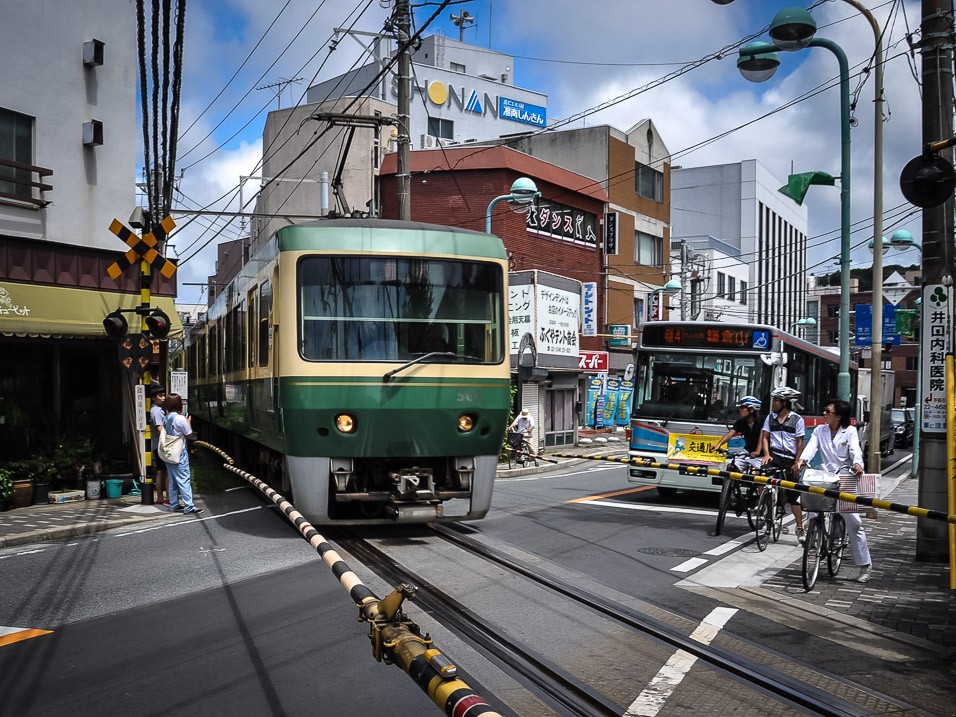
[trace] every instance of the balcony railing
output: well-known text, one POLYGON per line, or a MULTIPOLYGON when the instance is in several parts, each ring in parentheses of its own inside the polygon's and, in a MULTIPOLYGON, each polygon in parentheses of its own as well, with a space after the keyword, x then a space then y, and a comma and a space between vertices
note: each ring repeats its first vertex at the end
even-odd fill
POLYGON ((53 186, 40 180, 52 175, 54 170, 37 166, 0 158, 0 202, 7 203, 24 203, 29 204, 38 209, 46 207, 52 202, 41 197, 43 192, 52 191, 53 186), (40 196, 36 196, 35 189, 39 191, 40 196))

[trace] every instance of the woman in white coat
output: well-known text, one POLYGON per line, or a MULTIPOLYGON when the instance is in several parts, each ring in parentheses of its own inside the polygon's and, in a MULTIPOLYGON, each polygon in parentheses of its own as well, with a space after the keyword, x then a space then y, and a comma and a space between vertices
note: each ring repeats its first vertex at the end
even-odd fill
MULTIPOLYGON (((819 452, 822 466, 826 470, 835 473, 844 467, 851 466, 854 473, 860 474, 864 471, 862 451, 856 427, 851 425, 851 409, 848 402, 841 400, 832 400, 828 402, 823 414, 824 423, 815 427, 794 468, 797 472, 819 452)), ((861 515, 857 513, 841 513, 846 523, 848 539, 854 563, 859 569, 856 581, 866 583, 871 577, 871 560, 861 515)))

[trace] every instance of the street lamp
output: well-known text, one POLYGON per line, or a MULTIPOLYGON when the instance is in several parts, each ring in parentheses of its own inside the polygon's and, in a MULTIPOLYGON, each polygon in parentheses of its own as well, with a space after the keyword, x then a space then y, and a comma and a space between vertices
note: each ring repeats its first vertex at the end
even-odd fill
POLYGON ((798 320, 792 323, 789 330, 789 333, 794 333, 794 329, 799 326, 808 326, 813 327, 817 325, 816 319, 812 317, 807 317, 798 320))
MULTIPOLYGON (((843 132, 844 140, 843 165, 841 181, 841 285, 840 330, 840 373, 838 381, 839 397, 849 401, 849 347, 848 343, 849 299, 849 141, 848 75, 845 56, 838 46, 831 43, 841 65, 841 117, 844 121, 843 132)), ((883 205, 883 69, 882 30, 872 13, 858 0, 843 0, 866 17, 874 34, 874 81, 874 141, 873 238, 882 237, 883 205)), ((790 51, 809 46, 826 46, 813 40, 816 30, 816 24, 809 12, 799 7, 782 9, 774 19, 769 32, 777 48, 790 51)), ((881 394, 882 336, 882 254, 875 251, 872 272, 873 280, 872 343, 871 398, 881 394)), ((880 472, 879 442, 871 441, 868 461, 871 472, 880 472)), ((880 412, 876 410, 870 430, 880 434, 880 412)), ((717 4, 727 4, 733 0, 711 0, 717 4)))
POLYGON ((841 164, 841 251, 840 256, 841 278, 841 293, 839 319, 839 351, 838 398, 849 402, 851 398, 849 366, 850 262, 850 117, 848 60, 841 47, 828 39, 815 37, 816 24, 809 12, 799 6, 782 9, 775 17, 769 30, 775 44, 755 43, 740 48, 737 66, 743 76, 750 81, 763 81, 772 76, 780 62, 772 55, 778 51, 790 51, 810 47, 822 47, 828 49, 837 57, 840 73, 841 164))
MULTIPOLYGON (((665 294, 671 296, 678 294, 682 291, 682 283, 677 279, 669 279, 663 286, 663 287, 652 290, 650 294, 652 307, 656 304, 657 300, 663 302, 663 298, 655 299, 655 295, 661 295, 665 294)), ((660 314, 663 320, 663 304, 661 304, 661 310, 660 314)))
POLYGON ((525 177, 520 177, 513 182, 509 194, 499 196, 492 199, 487 208, 485 226, 486 233, 491 234, 491 225, 492 209, 497 202, 505 200, 517 211, 530 207, 541 195, 532 179, 525 177))

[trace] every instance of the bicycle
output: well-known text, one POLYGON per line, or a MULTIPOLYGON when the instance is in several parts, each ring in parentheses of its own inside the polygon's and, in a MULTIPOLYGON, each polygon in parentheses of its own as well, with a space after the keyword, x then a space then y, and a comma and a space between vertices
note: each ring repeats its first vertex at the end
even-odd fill
MULTIPOLYGON (((809 493, 802 493, 801 500, 804 510, 813 514, 807 522, 807 531, 804 545, 802 563, 802 582, 807 593, 812 590, 818 577, 821 561, 826 558, 828 575, 835 578, 841 567, 845 549, 848 545, 845 520, 836 510, 837 498, 809 493)), ((805 474, 801 482, 831 490, 839 490, 839 476, 849 469, 842 469, 836 474, 809 469, 805 474)))
MULTIPOLYGON (((769 484, 759 488, 759 497, 754 513, 754 528, 756 535, 756 543, 759 551, 764 552, 771 538, 777 543, 782 532, 783 521, 786 511, 786 506, 782 490, 778 485, 769 484)), ((769 468, 760 472, 765 475, 779 479, 784 477, 785 471, 779 468, 769 468)))
MULTIPOLYGON (((720 535, 723 527, 728 510, 733 510, 736 516, 740 517, 745 511, 751 529, 755 529, 754 510, 757 506, 757 493, 755 485, 740 480, 724 477, 722 483, 717 520, 715 528, 715 535, 720 535)), ((728 459, 726 469, 750 475, 754 472, 754 466, 747 460, 749 453, 745 451, 724 452, 728 459)))
POLYGON ((539 466, 538 457, 534 449, 528 438, 526 433, 522 432, 509 431, 507 435, 508 442, 509 464, 510 469, 513 463, 522 466, 527 462, 533 461, 535 466, 539 466))

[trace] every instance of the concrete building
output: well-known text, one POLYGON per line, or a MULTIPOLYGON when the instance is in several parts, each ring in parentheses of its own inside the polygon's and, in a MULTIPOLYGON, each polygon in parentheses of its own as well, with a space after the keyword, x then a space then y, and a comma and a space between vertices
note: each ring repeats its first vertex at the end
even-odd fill
POLYGON ((750 322, 748 302, 751 269, 749 263, 742 261, 740 250, 712 237, 683 237, 671 253, 671 269, 680 280, 685 290, 677 298, 680 320, 702 321, 750 322))
MULTIPOLYGON (((805 315, 805 281, 807 242, 807 209, 777 191, 783 182, 754 159, 738 163, 692 168, 675 168, 672 172, 672 242, 684 239, 692 249, 704 248, 712 240, 721 242, 740 253, 725 264, 714 262, 707 272, 713 277, 712 291, 701 296, 702 302, 718 299, 718 272, 732 275, 730 268, 740 260, 750 267, 748 285, 745 294, 750 319, 755 322, 773 325, 785 330, 805 315)), ((730 313, 723 312, 719 320, 732 321, 730 313)))
MULTIPOLYGON (((98 455, 129 461, 136 435, 131 396, 134 378, 119 364, 117 341, 107 339, 102 322, 108 312, 140 304, 139 268, 130 268, 114 282, 106 271, 128 248, 108 230, 113 219, 127 220, 133 207, 137 141, 136 112, 135 8, 125 0, 67 3, 51 0, 37 0, 26 3, 5 3, 0 38, 6 61, 0 69, 0 378, 0 461, 36 457, 68 438, 91 437, 98 455)), ((171 298, 174 283, 154 281, 155 301, 179 326, 171 298)))

